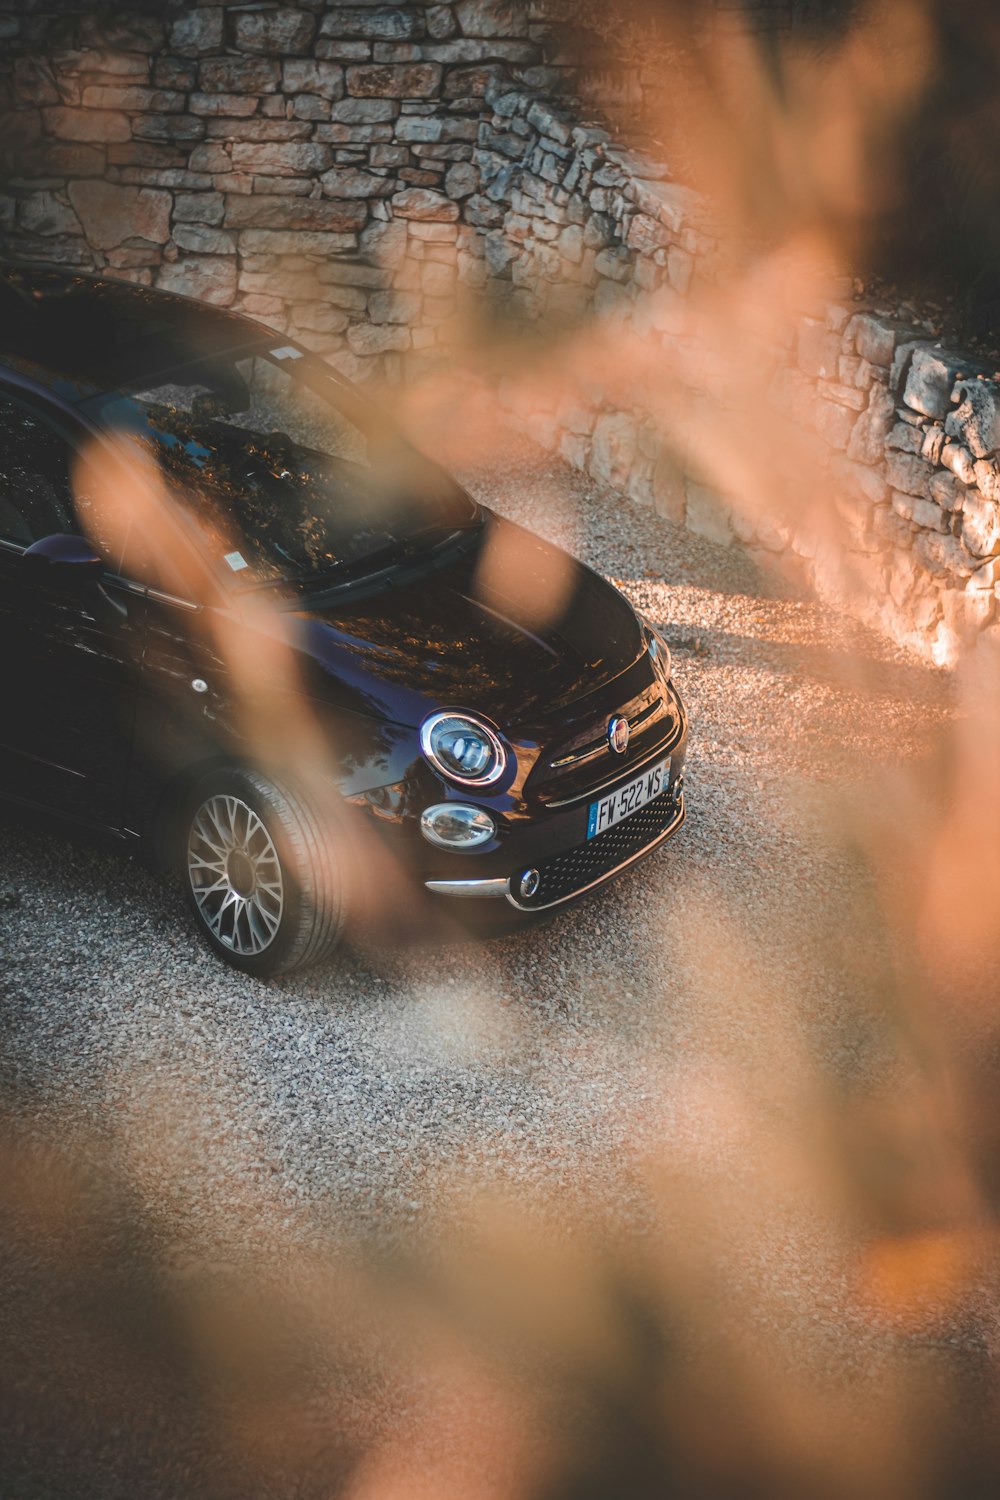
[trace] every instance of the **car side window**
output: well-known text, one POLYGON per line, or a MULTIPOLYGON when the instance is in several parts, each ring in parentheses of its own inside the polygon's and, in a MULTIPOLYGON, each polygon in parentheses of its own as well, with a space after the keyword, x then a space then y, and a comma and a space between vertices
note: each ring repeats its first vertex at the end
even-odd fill
POLYGON ((35 412, 0 395, 0 539, 24 547, 46 536, 78 531, 74 521, 70 475, 70 451, 65 439, 35 412))

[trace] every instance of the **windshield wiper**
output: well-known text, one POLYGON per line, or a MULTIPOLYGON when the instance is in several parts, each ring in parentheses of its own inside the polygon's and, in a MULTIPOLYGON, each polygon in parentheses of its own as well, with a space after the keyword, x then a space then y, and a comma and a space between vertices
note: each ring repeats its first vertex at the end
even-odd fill
POLYGON ((450 560, 459 544, 478 534, 479 525, 467 525, 451 529, 431 546, 418 546, 419 536, 395 543, 353 563, 345 563, 325 574, 308 580, 298 580, 292 602, 319 603, 359 591, 399 585, 438 567, 450 560))

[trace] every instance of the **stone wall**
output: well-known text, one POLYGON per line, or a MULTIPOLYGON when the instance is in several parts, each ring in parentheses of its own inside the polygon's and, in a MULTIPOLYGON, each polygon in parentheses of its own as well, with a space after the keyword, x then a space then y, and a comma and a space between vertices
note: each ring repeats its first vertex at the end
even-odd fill
MULTIPOLYGON (((481 124, 477 161, 492 219, 483 230, 490 296, 533 328, 548 320, 555 332, 587 317, 608 329, 645 371, 624 402, 589 364, 584 380, 546 392, 532 386, 528 404, 511 397, 512 415, 538 440, 598 479, 716 542, 739 543, 795 570, 824 594, 940 663, 949 663, 995 619, 1000 560, 1000 376, 963 352, 943 349, 914 314, 852 301, 850 285, 840 287, 844 298, 804 307, 777 346, 761 348, 755 374, 766 387, 776 419, 803 436, 813 488, 829 502, 833 527, 810 524, 808 495, 795 525, 787 514, 728 500, 706 484, 702 453, 686 447, 682 420, 664 419, 663 393, 675 368, 692 366, 690 343, 700 335, 687 314, 698 287, 720 278, 719 244, 703 203, 691 190, 669 182, 660 163, 615 146, 603 129, 575 124, 573 116, 521 89, 496 94, 492 115, 481 124)), ((698 397, 714 399, 710 374, 698 397)), ((677 407, 692 392, 675 388, 677 407)))
MULTIPOLYGON (((401 354, 434 350, 453 317, 458 268, 475 248, 474 212, 462 215, 479 182, 474 156, 486 91, 501 73, 537 87, 554 81, 542 62, 541 29, 524 0, 414 0, 404 5, 299 0, 295 3, 164 4, 110 13, 76 0, 0 0, 0 256, 99 271, 244 310, 300 337, 360 380, 373 373, 398 379, 401 354)), ((472 284, 481 273, 470 261, 465 278, 472 284)))

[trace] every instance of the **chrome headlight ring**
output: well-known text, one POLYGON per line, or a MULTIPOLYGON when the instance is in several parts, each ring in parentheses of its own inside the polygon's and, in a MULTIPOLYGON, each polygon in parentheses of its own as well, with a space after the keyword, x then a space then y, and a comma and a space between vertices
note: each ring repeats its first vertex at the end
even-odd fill
POLYGON ((477 715, 456 711, 441 711, 427 717, 420 727, 420 746, 425 759, 446 779, 460 786, 473 787, 492 786, 502 777, 507 764, 507 753, 495 729, 477 715), (460 756, 474 754, 477 744, 480 750, 488 753, 479 755, 475 764, 470 764, 469 773, 463 772, 460 756), (468 749, 463 749, 464 741, 469 741, 468 749))

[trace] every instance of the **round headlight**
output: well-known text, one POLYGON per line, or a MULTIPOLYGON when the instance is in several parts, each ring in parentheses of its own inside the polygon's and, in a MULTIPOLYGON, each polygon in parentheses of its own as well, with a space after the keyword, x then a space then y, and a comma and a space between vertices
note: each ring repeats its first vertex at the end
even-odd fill
POLYGON ((446 777, 463 785, 480 786, 490 785, 499 779, 506 765, 506 753, 496 733, 485 723, 470 716, 437 712, 425 720, 420 731, 421 749, 432 765, 446 777))
POLYGON ((471 849, 488 842, 496 834, 496 826, 492 817, 482 809, 456 803, 442 803, 427 808, 421 816, 421 833, 431 842, 443 848, 471 849))

